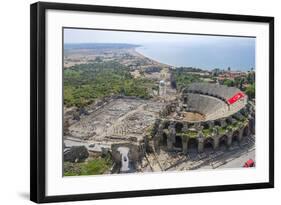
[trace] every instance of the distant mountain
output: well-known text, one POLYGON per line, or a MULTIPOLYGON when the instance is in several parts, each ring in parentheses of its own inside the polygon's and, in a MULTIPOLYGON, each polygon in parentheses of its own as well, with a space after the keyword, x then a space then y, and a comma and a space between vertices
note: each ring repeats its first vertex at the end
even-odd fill
POLYGON ((139 45, 132 44, 120 43, 76 43, 74 44, 64 44, 64 49, 116 49, 133 48, 141 46, 139 45))

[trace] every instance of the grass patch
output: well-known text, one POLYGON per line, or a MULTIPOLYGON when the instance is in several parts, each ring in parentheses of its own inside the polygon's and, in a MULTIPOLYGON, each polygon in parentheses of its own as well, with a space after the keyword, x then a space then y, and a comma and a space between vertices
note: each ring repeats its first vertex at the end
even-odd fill
POLYGON ((236 122, 227 126, 228 129, 236 130, 240 128, 242 124, 241 122, 236 122))
POLYGON ((210 135, 212 135, 210 134, 214 131, 210 128, 206 129, 203 129, 202 131, 205 137, 206 137, 210 135))
POLYGON ((189 130, 187 132, 183 133, 182 134, 183 137, 188 137, 193 138, 197 137, 198 133, 197 131, 189 130))
POLYGON ((97 175, 102 174, 109 170, 112 165, 112 160, 108 157, 104 157, 106 158, 99 158, 87 161, 87 162, 78 163, 64 162, 64 176, 71 176, 90 175, 97 175))
POLYGON ((225 134, 227 129, 224 127, 219 127, 218 130, 220 134, 225 134))
POLYGON ((238 121, 243 123, 248 122, 248 121, 247 117, 243 116, 242 119, 237 119, 238 121))

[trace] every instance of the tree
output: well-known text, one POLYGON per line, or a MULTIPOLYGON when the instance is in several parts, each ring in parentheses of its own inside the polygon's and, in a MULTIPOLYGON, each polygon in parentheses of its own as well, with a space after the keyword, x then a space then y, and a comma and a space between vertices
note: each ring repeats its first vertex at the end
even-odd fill
POLYGON ((171 87, 174 89, 178 88, 177 87, 176 80, 173 72, 170 76, 171 87))
POLYGON ((241 78, 239 84, 239 89, 242 90, 243 90, 243 85, 245 80, 243 79, 245 78, 241 78))
POLYGON ((245 80, 242 76, 242 78, 237 77, 239 78, 235 78, 234 81, 234 86, 240 89, 241 90, 243 90, 243 85, 245 81, 245 80))
POLYGON ((218 76, 221 71, 219 68, 216 68, 212 70, 212 75, 214 76, 218 76))
POLYGON ((253 84, 255 81, 255 73, 253 72, 249 72, 247 75, 247 80, 249 84, 253 84))
POLYGON ((224 80, 223 84, 229 87, 233 87, 234 85, 234 81, 229 79, 225 79, 227 80, 224 80))
POLYGON ((98 56, 95 58, 96 63, 97 62, 102 62, 102 58, 98 56))
POLYGON ((254 97, 255 99, 255 84, 251 84, 253 85, 250 85, 247 87, 245 92, 248 96, 251 101, 254 97))
POLYGON ((117 62, 112 61, 104 62, 96 62, 89 64, 79 64, 64 70, 64 103, 67 107, 74 106, 79 107, 83 107, 88 105, 92 103, 97 99, 116 94, 121 95, 135 96, 143 98, 150 98, 149 92, 154 84, 152 80, 139 78, 135 80, 130 73, 128 67, 122 65, 117 62))

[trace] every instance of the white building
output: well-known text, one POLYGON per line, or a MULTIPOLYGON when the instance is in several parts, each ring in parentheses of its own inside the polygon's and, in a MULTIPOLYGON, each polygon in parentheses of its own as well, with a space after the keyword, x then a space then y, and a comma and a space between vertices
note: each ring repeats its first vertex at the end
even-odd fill
POLYGON ((159 83, 159 96, 165 96, 166 94, 166 84, 164 80, 161 80, 159 83))

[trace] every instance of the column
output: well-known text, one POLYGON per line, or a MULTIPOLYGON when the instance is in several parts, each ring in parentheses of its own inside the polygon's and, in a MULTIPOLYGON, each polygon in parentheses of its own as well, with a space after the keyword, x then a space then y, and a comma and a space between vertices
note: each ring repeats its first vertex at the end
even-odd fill
POLYGON ((160 137, 160 133, 158 132, 157 131, 156 135, 155 135, 153 140, 154 144, 154 148, 156 152, 158 152, 160 148, 159 145, 160 137))
POLYGON ((189 139, 185 136, 183 137, 182 138, 182 150, 184 154, 187 154, 188 150, 187 145, 188 147, 188 141, 189 139))
POLYGON ((167 147, 169 151, 172 151, 173 149, 173 142, 170 136, 168 136, 167 139, 167 147))
POLYGON ((251 116, 249 119, 249 128, 251 133, 255 134, 255 118, 251 116))
POLYGON ((232 142, 232 135, 229 133, 227 136, 227 146, 231 146, 232 142))
POLYGON ((198 139, 198 152, 201 153, 204 151, 204 138, 200 137, 198 139))
POLYGON ((239 132, 238 141, 241 142, 243 135, 243 129, 239 129, 239 132))
POLYGON ((168 129, 169 129, 169 132, 167 138, 167 147, 169 151, 172 151, 173 149, 173 144, 175 141, 176 132, 175 128, 175 124, 172 122, 171 122, 168 129))
POLYGON ((213 137, 214 142, 213 147, 214 150, 218 148, 219 146, 219 136, 215 136, 217 137, 213 137))
POLYGON ((225 119, 221 119, 220 122, 221 126, 224 127, 226 126, 226 122, 225 119))

